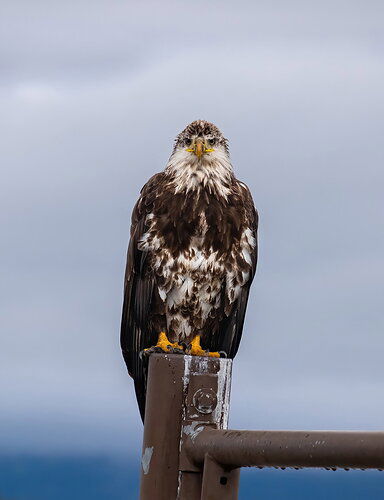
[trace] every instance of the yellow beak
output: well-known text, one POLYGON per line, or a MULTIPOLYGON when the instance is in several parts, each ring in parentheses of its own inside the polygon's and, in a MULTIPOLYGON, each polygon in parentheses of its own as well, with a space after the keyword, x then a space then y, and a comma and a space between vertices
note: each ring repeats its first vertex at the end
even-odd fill
POLYGON ((201 139, 197 139, 195 142, 195 144, 194 153, 195 153, 197 157, 201 157, 204 154, 205 150, 205 145, 204 145, 202 140, 201 139))
POLYGON ((211 148, 207 148, 206 144, 205 143, 202 138, 197 138, 193 143, 190 148, 185 149, 189 152, 193 152, 199 159, 203 154, 208 153, 213 151, 215 150, 211 148))

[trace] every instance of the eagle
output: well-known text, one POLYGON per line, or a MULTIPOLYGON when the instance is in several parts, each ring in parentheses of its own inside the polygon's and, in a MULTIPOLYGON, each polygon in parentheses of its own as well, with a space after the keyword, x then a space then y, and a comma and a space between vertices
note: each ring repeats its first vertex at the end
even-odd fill
POLYGON ((203 120, 198 120, 189 124, 176 138, 171 156, 164 170, 150 178, 143 188, 133 210, 124 284, 124 295, 120 336, 122 352, 129 373, 134 380, 136 395, 141 416, 144 421, 148 356, 153 352, 177 353, 200 356, 233 358, 237 353, 242 333, 250 287, 256 270, 258 217, 249 188, 235 177, 229 156, 228 141, 214 124, 203 120))

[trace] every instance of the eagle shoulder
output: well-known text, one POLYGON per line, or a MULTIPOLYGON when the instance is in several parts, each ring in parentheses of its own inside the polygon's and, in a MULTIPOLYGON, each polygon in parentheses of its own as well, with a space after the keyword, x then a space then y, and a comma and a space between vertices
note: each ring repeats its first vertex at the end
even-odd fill
POLYGON ((152 176, 143 187, 140 192, 140 196, 135 205, 132 213, 131 224, 131 237, 135 229, 135 228, 140 219, 147 216, 151 209, 151 207, 156 199, 164 183, 164 179, 165 175, 163 171, 152 176))

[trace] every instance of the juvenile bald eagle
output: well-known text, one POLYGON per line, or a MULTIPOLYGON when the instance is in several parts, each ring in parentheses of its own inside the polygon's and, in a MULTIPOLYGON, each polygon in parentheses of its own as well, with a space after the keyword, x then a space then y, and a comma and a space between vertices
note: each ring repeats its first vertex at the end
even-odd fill
POLYGON ((206 121, 199 120, 190 124, 177 136, 172 153, 164 171, 153 176, 144 186, 132 214, 131 236, 128 249, 121 330, 121 346, 129 374, 134 378, 136 394, 142 419, 145 409, 146 363, 145 354, 161 351, 204 356, 220 356, 220 351, 232 359, 236 355, 241 337, 250 286, 255 273, 257 258, 257 236, 258 216, 247 186, 235 178, 229 156, 227 141, 216 126, 206 121))

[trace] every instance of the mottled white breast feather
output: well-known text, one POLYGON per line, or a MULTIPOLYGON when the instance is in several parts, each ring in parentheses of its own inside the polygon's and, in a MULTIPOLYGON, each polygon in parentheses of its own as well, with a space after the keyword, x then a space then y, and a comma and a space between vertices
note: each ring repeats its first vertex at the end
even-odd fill
MULTIPOLYGON (((209 317, 210 313, 221 306, 221 290, 224 282, 226 286, 226 293, 229 303, 233 303, 238 297, 242 287, 246 284, 250 276, 250 271, 243 271, 239 274, 236 267, 232 265, 233 271, 226 271, 226 256, 218 257, 217 251, 203 252, 204 234, 206 230, 206 224, 201 224, 202 233, 192 238, 189 249, 173 257, 168 249, 164 247, 163 237, 153 234, 151 227, 154 218, 149 216, 149 228, 139 243, 139 249, 150 252, 153 256, 152 262, 157 275, 163 278, 158 288, 159 296, 166 306, 166 316, 168 328, 171 322, 177 327, 181 342, 191 334, 191 328, 190 321, 179 311, 183 308, 188 307, 194 317, 201 317, 202 323, 209 317)), ((243 233, 240 240, 240 246, 233 246, 231 259, 236 262, 236 252, 240 251, 244 260, 250 267, 252 263, 251 255, 257 242, 248 227, 243 233)))

